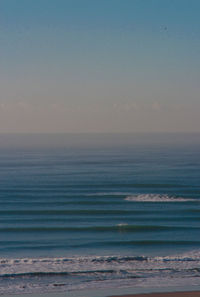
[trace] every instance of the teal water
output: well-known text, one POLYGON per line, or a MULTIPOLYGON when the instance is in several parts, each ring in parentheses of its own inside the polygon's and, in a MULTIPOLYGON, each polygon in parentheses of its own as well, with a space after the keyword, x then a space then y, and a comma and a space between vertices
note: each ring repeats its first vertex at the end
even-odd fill
POLYGON ((143 135, 109 136, 69 136, 65 135, 55 136, 22 136, 0 136, 0 285, 0 294, 19 293, 35 293, 111 287, 134 286, 148 287, 157 285, 162 287, 168 281, 172 286, 176 284, 183 286, 200 285, 200 139, 198 134, 192 135, 165 136, 159 135, 147 136, 143 135))

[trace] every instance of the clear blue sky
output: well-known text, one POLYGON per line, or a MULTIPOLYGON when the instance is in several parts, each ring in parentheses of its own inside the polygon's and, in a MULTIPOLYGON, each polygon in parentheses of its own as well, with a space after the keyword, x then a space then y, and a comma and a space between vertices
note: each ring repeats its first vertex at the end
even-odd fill
POLYGON ((194 0, 11 0, 0 0, 0 132, 8 133, 21 132, 154 132, 200 132, 200 0, 194 0))

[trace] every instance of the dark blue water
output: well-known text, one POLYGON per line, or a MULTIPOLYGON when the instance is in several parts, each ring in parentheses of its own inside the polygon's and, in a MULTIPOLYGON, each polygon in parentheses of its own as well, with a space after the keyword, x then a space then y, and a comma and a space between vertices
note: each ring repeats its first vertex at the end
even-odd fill
POLYGON ((145 286, 162 282, 168 278, 172 282, 185 285, 186 279, 189 285, 200 285, 200 143, 198 135, 164 136, 159 135, 150 137, 130 135, 123 137, 109 136, 92 136, 86 141, 84 136, 66 136, 49 136, 48 141, 32 136, 27 136, 20 140, 20 136, 1 137, 0 154, 0 244, 1 267, 0 278, 1 286, 0 293, 19 292, 41 292, 59 290, 72 290, 101 286, 119 286, 138 285, 145 286))

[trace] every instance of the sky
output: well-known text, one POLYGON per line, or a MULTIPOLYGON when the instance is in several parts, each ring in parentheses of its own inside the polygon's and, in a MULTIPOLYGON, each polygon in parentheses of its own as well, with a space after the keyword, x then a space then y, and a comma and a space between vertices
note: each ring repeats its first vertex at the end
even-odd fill
POLYGON ((200 132, 200 20, 199 16, 200 6, 200 0, 0 0, 0 133, 89 133, 180 132, 200 132))

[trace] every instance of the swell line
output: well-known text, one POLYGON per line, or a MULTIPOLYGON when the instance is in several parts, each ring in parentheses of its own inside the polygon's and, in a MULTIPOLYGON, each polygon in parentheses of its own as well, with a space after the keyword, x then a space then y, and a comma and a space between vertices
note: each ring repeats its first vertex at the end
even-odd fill
POLYGON ((192 226, 191 227, 185 226, 171 226, 149 225, 133 225, 119 224, 115 226, 101 226, 79 227, 10 227, 0 228, 0 232, 28 232, 35 231, 39 232, 62 231, 80 232, 85 231, 105 232, 110 231, 123 231, 130 232, 153 231, 184 230, 188 229, 189 230, 199 230, 200 228, 200 227, 192 226))
MULTIPOLYGON (((29 209, 25 209, 23 210, 0 210, 0 215, 29 215, 50 215, 48 214, 57 215, 67 214, 70 215, 109 215, 107 216, 114 215, 122 215, 145 214, 149 214, 150 212, 151 211, 147 210, 117 210, 110 209, 112 210, 97 209, 93 209, 89 210, 85 209, 86 210, 81 209, 75 210, 58 210, 48 209, 44 210, 40 209, 35 209, 31 210, 29 209)), ((174 209, 170 210, 171 215, 172 214, 177 214, 193 212, 200 212, 200 209, 174 209)), ((159 209, 159 213, 169 213, 169 209, 159 209)))

